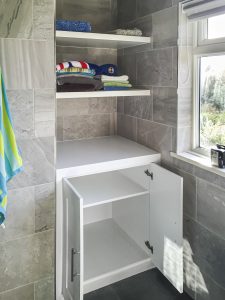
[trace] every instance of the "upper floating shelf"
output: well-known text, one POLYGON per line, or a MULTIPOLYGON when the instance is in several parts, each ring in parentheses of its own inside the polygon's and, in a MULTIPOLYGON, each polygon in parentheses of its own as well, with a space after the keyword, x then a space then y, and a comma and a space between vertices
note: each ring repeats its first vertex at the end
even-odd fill
POLYGON ((62 46, 86 47, 97 48, 106 48, 121 49, 131 47, 138 46, 151 43, 151 37, 128 36, 124 35, 104 34, 95 33, 77 32, 60 31, 56 31, 56 44, 62 46))
POLYGON ((128 90, 108 91, 102 91, 82 92, 66 92, 56 93, 56 99, 66 99, 93 98, 112 97, 118 97, 137 96, 150 96, 151 92, 150 90, 136 89, 128 89, 128 90))

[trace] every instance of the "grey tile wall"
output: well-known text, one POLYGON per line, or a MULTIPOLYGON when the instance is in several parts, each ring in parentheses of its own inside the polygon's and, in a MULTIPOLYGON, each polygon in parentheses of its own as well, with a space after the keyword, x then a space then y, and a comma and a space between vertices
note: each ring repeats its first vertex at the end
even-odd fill
POLYGON ((147 49, 143 47, 139 48, 130 48, 119 53, 118 62, 124 72, 129 74, 134 85, 149 87, 152 92, 152 114, 150 119, 139 112, 146 111, 146 102, 141 102, 138 98, 128 99, 118 98, 117 103, 118 118, 117 123, 117 130, 119 134, 159 151, 162 153, 162 165, 183 177, 184 181, 184 197, 183 201, 184 223, 184 288, 194 300, 211 300, 216 299, 221 300, 225 298, 225 279, 224 275, 225 251, 225 226, 224 219, 225 182, 224 177, 206 171, 191 164, 170 157, 170 151, 185 151, 191 147, 192 105, 191 97, 192 91, 192 71, 191 67, 192 33, 190 25, 184 23, 179 29, 184 37, 180 40, 179 51, 180 58, 178 67, 178 49, 177 45, 178 31, 178 17, 177 0, 172 1, 157 1, 151 0, 147 1, 128 1, 120 0, 118 4, 118 19, 119 25, 132 26, 146 20, 142 28, 150 28, 153 39, 152 46, 147 49), (189 36, 185 36, 187 25, 189 36), (125 7, 133 8, 133 12, 125 7))
POLYGON ((12 0, 8 1, 2 0, 0 4, 0 63, 5 81, 15 132, 24 163, 24 170, 9 182, 7 217, 5 224, 6 228, 0 228, 1 239, 0 244, 1 253, 0 262, 0 300, 13 300, 54 299, 54 254, 55 202, 55 169, 54 165, 55 107, 54 40, 54 0, 12 0))
POLYGON ((76 0, 63 0, 60 9, 57 10, 57 19, 82 20, 87 21, 91 23, 93 33, 94 32, 106 32, 115 28, 117 17, 117 1, 111 0, 91 0, 93 1, 86 0, 82 1, 76 0))
POLYGON ((83 99, 67 99, 59 100, 57 106, 57 139, 62 141, 63 140, 68 140, 88 138, 113 135, 115 134, 116 118, 116 98, 85 98, 83 99))

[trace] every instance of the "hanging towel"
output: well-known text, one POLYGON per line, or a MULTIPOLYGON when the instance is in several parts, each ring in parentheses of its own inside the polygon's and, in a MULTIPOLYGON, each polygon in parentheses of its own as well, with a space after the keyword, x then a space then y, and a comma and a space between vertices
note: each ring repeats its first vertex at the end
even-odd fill
POLYGON ((19 152, 16 142, 15 135, 13 130, 11 117, 10 115, 7 97, 2 75, 0 67, 0 224, 3 224, 6 216, 7 194, 7 182, 14 176, 22 170, 22 159, 19 152))

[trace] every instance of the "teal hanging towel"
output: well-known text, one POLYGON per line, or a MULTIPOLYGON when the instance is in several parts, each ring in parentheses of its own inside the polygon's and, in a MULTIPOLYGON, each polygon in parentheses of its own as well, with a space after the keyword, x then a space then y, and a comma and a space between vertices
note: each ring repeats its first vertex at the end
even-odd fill
POLYGON ((7 196, 7 182, 14 176, 18 173, 22 171, 22 159, 18 149, 14 132, 8 104, 8 101, 2 75, 1 68, 0 69, 0 224, 3 224, 6 216, 7 196))

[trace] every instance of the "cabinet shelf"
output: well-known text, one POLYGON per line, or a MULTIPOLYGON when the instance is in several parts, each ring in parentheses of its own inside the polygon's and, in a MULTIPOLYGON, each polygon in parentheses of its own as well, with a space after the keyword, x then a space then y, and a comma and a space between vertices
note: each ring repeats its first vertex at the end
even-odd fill
POLYGON ((70 99, 89 98, 93 98, 112 97, 118 97, 137 96, 150 96, 151 93, 150 90, 138 89, 129 89, 129 90, 109 91, 103 91, 83 92, 68 92, 56 93, 56 98, 59 99, 70 99))
POLYGON ((79 193, 79 194, 83 199, 83 207, 86 208, 107 203, 138 196, 145 195, 149 193, 149 191, 118 171, 103 173, 69 179, 70 184, 72 184, 79 193))
POLYGON ((56 31, 56 44, 59 46, 66 46, 81 47, 102 48, 121 49, 131 47, 138 46, 151 43, 151 37, 129 36, 124 35, 106 34, 93 33, 79 32, 56 31))
MULTIPOLYGON (((110 283, 118 281, 118 274, 122 273, 123 269, 127 273, 130 268, 134 268, 135 265, 137 269, 144 266, 147 270, 151 265, 151 260, 147 253, 144 252, 111 218, 106 220, 89 224, 84 226, 84 292, 87 293, 94 289, 96 284, 99 289, 100 282, 106 282, 110 283)), ((107 284, 102 284, 103 286, 107 284)))

